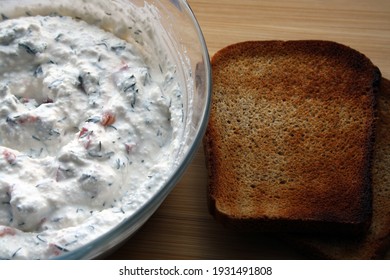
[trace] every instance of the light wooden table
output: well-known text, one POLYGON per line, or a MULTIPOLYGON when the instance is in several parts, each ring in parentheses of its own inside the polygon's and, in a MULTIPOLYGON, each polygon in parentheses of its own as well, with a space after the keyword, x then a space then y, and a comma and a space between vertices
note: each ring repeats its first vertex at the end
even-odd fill
MULTIPOLYGON (((248 40, 274 40, 319 39, 332 40, 345 44, 366 54, 381 70, 383 77, 390 79, 390 0, 290 0, 262 0, 245 0, 241 1, 225 0, 188 0, 204 34, 211 57, 219 49, 231 43, 248 40)), ((278 241, 258 234, 239 234, 226 229, 216 223, 208 213, 206 203, 206 185, 207 179, 202 146, 201 146, 192 163, 177 186, 158 210, 139 232, 108 258, 113 259, 299 259, 307 257, 278 241)))

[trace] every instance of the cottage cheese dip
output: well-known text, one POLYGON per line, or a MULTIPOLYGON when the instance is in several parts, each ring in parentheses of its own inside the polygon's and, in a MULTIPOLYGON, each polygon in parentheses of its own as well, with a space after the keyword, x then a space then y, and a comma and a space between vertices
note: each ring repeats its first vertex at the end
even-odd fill
POLYGON ((149 26, 126 26, 122 28, 135 35, 129 40, 125 40, 78 18, 54 14, 46 16, 28 16, 12 18, 3 15, 0 24, 0 259, 40 259, 53 257, 75 249, 103 234, 131 215, 162 186, 175 164, 175 156, 179 148, 184 116, 182 92, 174 63, 170 63, 167 54, 161 49, 144 48, 143 34, 152 34, 149 26))

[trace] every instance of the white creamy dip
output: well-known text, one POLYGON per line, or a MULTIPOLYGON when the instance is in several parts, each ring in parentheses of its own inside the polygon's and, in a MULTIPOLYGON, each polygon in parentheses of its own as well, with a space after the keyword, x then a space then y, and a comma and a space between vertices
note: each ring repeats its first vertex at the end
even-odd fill
POLYGON ((130 43, 81 20, 63 16, 54 15, 24 17, 13 19, 4 18, 0 23, 0 259, 37 259, 48 258, 73 250, 103 234, 133 213, 158 190, 169 175, 175 160, 175 154, 180 144, 176 136, 184 118, 182 94, 175 71, 175 67, 161 61, 160 53, 146 52, 139 41, 144 30, 133 30, 139 37, 130 43))

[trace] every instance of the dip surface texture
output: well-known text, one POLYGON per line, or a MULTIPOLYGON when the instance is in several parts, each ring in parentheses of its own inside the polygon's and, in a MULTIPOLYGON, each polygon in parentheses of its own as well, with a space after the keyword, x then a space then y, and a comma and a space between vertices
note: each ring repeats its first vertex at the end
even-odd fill
MULTIPOLYGON (((164 62, 159 50, 149 52, 142 48, 141 36, 130 43, 83 21, 63 16, 34 16, 0 21, 0 259, 36 259, 49 258, 73 250, 103 234, 133 213, 161 187, 175 165, 175 153, 180 145, 178 136, 183 117, 182 95, 174 67, 164 62)), ((143 30, 138 30, 136 35, 142 35, 143 30)))

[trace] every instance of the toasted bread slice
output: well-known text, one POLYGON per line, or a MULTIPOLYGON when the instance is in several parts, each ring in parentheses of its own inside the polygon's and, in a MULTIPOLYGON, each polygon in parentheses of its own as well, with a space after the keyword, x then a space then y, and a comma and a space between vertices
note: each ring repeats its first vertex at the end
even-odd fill
POLYGON ((380 93, 378 99, 378 118, 376 132, 376 139, 374 149, 372 172, 373 200, 373 212, 372 223, 367 233, 364 237, 356 238, 351 238, 328 236, 286 235, 283 237, 301 248, 309 249, 306 251, 318 258, 335 259, 375 259, 386 258, 390 259, 390 81, 382 78, 380 93), (385 256, 387 250, 389 255, 385 256))
POLYGON ((277 232, 303 232, 360 233, 368 228, 372 211, 371 184, 371 163, 375 121, 375 96, 380 78, 380 72, 365 55, 343 45, 327 41, 250 41, 231 45, 217 52, 212 58, 213 88, 213 99, 209 124, 204 139, 206 162, 209 173, 208 200, 210 212, 218 220, 237 229, 277 232))

